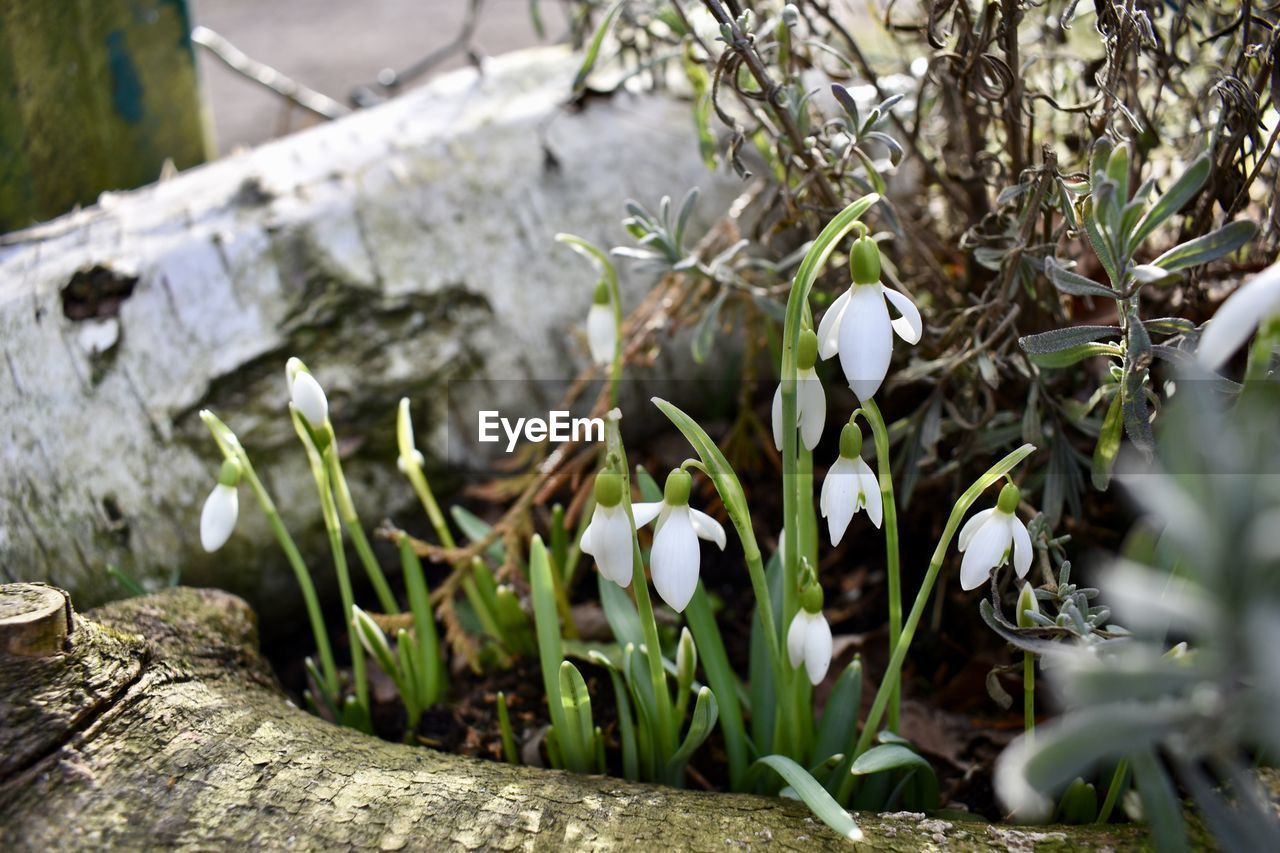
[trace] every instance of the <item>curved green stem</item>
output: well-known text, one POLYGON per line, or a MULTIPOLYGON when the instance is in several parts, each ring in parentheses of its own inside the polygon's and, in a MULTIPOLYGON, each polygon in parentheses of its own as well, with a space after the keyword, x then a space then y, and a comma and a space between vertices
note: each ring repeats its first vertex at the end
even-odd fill
MULTIPOLYGON (((984 490, 996 482, 1035 450, 1034 445, 1024 444, 987 471, 964 492, 954 506, 934 552, 922 585, 918 593, 876 694, 854 751, 854 760, 865 752, 875 737, 914 636, 947 553, 951 540, 956 533, 964 516, 984 490)), ((851 790, 854 777, 850 776, 842 784, 840 801, 845 802, 851 790)))
POLYGON ((324 689, 336 707, 339 689, 337 670, 315 587, 297 546, 285 527, 274 502, 256 474, 247 454, 233 432, 209 410, 202 410, 199 415, 212 435, 224 457, 239 462, 243 476, 254 493, 293 571, 302 594, 320 660, 324 683, 318 686, 324 689))
POLYGON ((558 233, 555 239, 592 261, 599 269, 605 280, 610 292, 615 328, 614 354, 610 366, 609 378, 610 388, 610 405, 616 407, 619 402, 623 349, 623 318, 620 287, 616 269, 606 252, 583 238, 568 233, 558 233))
MULTIPOLYGON (((327 454, 329 463, 329 475, 336 499, 338 512, 374 589, 384 613, 394 614, 399 612, 397 601, 365 535, 346 480, 338 452, 327 454)), ((330 429, 329 441, 336 448, 336 438, 330 429)))
POLYGON ((1125 784, 1129 768, 1129 763, 1127 758, 1119 760, 1112 777, 1103 804, 1098 814, 1097 823, 1107 823, 1118 801, 1120 793, 1125 784))
MULTIPOLYGON (((878 471, 878 480, 882 496, 884 529, 886 548, 886 567, 889 614, 889 653, 891 658, 896 649, 902 628, 902 612, 899 539, 895 499, 891 467, 889 437, 887 427, 874 399, 867 399, 861 410, 872 431, 878 471)), ((888 712, 888 729, 894 732, 898 731, 900 714, 901 682, 899 675, 894 681, 888 712)))
POLYGON ((1030 744, 1035 726, 1035 657, 1032 652, 1024 651, 1023 669, 1024 681, 1024 729, 1030 744))

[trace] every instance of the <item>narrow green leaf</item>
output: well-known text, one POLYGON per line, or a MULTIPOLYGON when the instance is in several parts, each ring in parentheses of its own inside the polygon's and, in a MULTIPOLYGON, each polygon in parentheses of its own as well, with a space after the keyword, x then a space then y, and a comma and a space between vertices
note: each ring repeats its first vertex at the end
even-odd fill
POLYGON ((763 764, 776 772, 822 822, 846 839, 856 842, 863 840, 863 834, 853 819, 819 783, 802 767, 791 759, 777 754, 763 757, 757 761, 757 765, 763 764))
POLYGON ((1083 202, 1082 215, 1086 238, 1107 273, 1110 283, 1115 287, 1121 280, 1119 265, 1106 238, 1099 227, 1095 211, 1094 199, 1090 197, 1083 202))
POLYGON ((861 708, 862 666, 860 659, 854 659, 840 675, 827 699, 816 739, 814 753, 815 758, 822 759, 841 753, 850 754, 857 739, 857 720, 861 708))
MULTIPOLYGON (((492 530, 492 526, 463 507, 455 505, 450 508, 450 514, 469 542, 479 542, 486 538, 492 530)), ((485 552, 490 558, 500 562, 505 561, 505 548, 500 537, 485 552)))
POLYGON ((622 647, 631 642, 638 646, 644 643, 643 627, 635 604, 625 590, 606 578, 603 574, 597 573, 599 597, 608 623, 615 639, 622 647))
POLYGON ((1087 358, 1098 356, 1108 356, 1118 358, 1123 357, 1123 351, 1117 345, 1102 343, 1087 343, 1065 349, 1057 352, 1040 354, 1029 354, 1030 359, 1039 366, 1047 368, 1064 368, 1075 364, 1087 358))
POLYGON ((1257 225, 1249 220, 1239 220, 1228 224, 1211 233, 1184 243, 1169 250, 1153 261, 1154 265, 1173 272, 1204 264, 1235 251, 1250 242, 1257 233, 1257 225))
POLYGON ((498 691, 496 699, 496 703, 504 757, 505 762, 514 765, 519 765, 521 761, 516 745, 514 733, 510 718, 507 700, 504 692, 498 691))
POLYGON ((572 88, 576 92, 581 90, 596 63, 605 38, 614 21, 622 7, 624 0, 618 0, 608 11, 595 32, 585 54, 584 59, 574 79, 572 88))
POLYGON ((1091 467, 1091 477, 1094 487, 1100 491, 1107 491, 1114 465, 1121 444, 1123 433, 1122 396, 1118 389, 1108 409, 1094 450, 1091 467))
POLYGON ((629 693, 619 671, 610 666, 608 670, 614 691, 619 725, 619 738, 621 746, 624 778, 633 782, 639 780, 638 754, 636 733, 629 693))
POLYGON ((559 731, 563 740, 569 727, 560 693, 560 666, 563 660, 560 623, 556 605, 550 564, 545 547, 540 537, 536 535, 531 539, 530 556, 530 579, 540 664, 553 728, 559 731))
POLYGON ((1119 336, 1121 329, 1117 326, 1083 325, 1048 331, 1019 338, 1019 346, 1030 355, 1042 355, 1060 352, 1082 344, 1095 342, 1110 337, 1119 336))
POLYGON ((1066 294, 1080 296, 1093 296, 1112 299, 1116 299, 1118 295, 1112 288, 1080 275, 1069 269, 1052 256, 1044 258, 1044 272, 1055 288, 1066 294))
POLYGON ((703 686, 699 691, 687 733, 685 739, 667 764, 666 775, 671 784, 679 784, 683 777, 685 767, 696 751, 706 740, 713 730, 718 717, 717 701, 713 692, 709 687, 703 686))
POLYGON ((1117 200, 1119 204, 1127 204, 1129 197, 1129 148, 1126 142, 1114 148, 1107 159, 1106 173, 1108 178, 1115 183, 1117 200))
POLYGON ((570 752, 576 753, 568 763, 573 770, 575 761, 582 767, 588 766, 594 753, 593 742, 595 728, 590 697, 585 681, 575 666, 566 660, 559 666, 559 689, 570 736, 562 737, 562 746, 566 747, 566 759, 570 752))
POLYGON ((402 573, 405 580, 414 627, 415 659, 421 676, 418 680, 420 702, 424 708, 438 701, 444 686, 445 672, 430 598, 421 563, 408 536, 403 536, 398 543, 401 557, 402 573))
POLYGON ((1211 162, 1207 152, 1199 157, 1157 200, 1138 223, 1129 241, 1131 248, 1136 249, 1157 228, 1175 214, 1200 192, 1211 171, 1211 162))
POLYGON ((730 788, 740 790, 747 771, 748 741, 738 696, 740 688, 737 677, 730 665, 722 638, 703 585, 700 581, 684 615, 700 652, 702 667, 718 702, 720 721, 729 762, 730 788))

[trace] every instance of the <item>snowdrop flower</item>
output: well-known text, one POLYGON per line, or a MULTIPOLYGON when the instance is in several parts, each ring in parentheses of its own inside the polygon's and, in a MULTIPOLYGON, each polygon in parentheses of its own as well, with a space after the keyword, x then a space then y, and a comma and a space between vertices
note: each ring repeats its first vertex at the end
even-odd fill
POLYGON ((422 454, 416 447, 411 418, 410 401, 407 397, 401 399, 398 406, 396 428, 398 453, 397 466, 401 472, 407 474, 410 468, 420 469, 425 467, 425 460, 422 454))
POLYGON ((228 540, 234 530, 238 517, 238 499, 237 486, 239 482, 241 470, 239 464, 233 460, 225 460, 220 471, 217 484, 207 498, 202 509, 200 528, 201 544, 205 551, 211 553, 221 548, 228 540))
POLYGON ((605 281, 601 280, 596 286, 591 307, 588 312, 586 324, 588 344, 592 359, 597 365, 604 366, 611 364, 614 357, 617 341, 617 328, 609 290, 605 281))
POLYGON ((797 612, 790 625, 787 636, 787 648, 792 668, 799 668, 803 663, 811 684, 816 686, 825 678, 831 662, 833 643, 830 627, 822 612, 822 590, 816 583, 809 583, 802 592, 802 606, 797 612))
MULTIPOLYGON (((807 329, 801 332, 796 356, 797 360, 796 416, 802 442, 806 449, 813 450, 820 440, 826 418, 826 402, 825 393, 814 369, 817 359, 817 334, 807 329)), ((775 444, 779 452, 783 450, 782 399, 782 386, 780 382, 774 396, 772 407, 772 427, 775 444)))
POLYGON ((1020 499, 1020 490, 1009 482, 1003 488, 999 496, 997 506, 980 512, 973 516, 960 531, 958 543, 959 551, 965 554, 961 568, 961 585, 964 590, 974 590, 987 580, 992 570, 1004 564, 1012 551, 1015 571, 1019 578, 1025 577, 1030 567, 1033 556, 1032 544, 1026 525, 1014 514, 1020 499))
POLYGON ((840 543, 855 513, 864 508, 868 517, 878 529, 882 524, 883 512, 882 496, 876 475, 861 457, 862 435, 858 427, 850 422, 842 429, 840 440, 840 456, 827 472, 820 494, 820 513, 828 520, 830 540, 834 547, 840 543))
POLYGON ((1201 363, 1210 369, 1217 370, 1239 349, 1243 346, 1260 326, 1264 328, 1273 323, 1280 322, 1280 264, 1275 264, 1252 278, 1223 302, 1200 338, 1196 354, 1201 363))
POLYGON ((697 586, 700 568, 699 538, 715 542, 722 551, 726 545, 726 536, 722 526, 707 514, 691 508, 688 504, 691 491, 691 475, 680 469, 675 469, 668 475, 664 488, 664 499, 659 502, 634 504, 633 512, 637 528, 656 519, 651 559, 651 569, 655 587, 663 600, 677 612, 682 612, 688 604, 697 586))
POLYGON ((921 315, 910 298, 881 284, 879 251, 873 238, 864 236, 855 241, 850 257, 853 282, 848 290, 837 299, 823 317, 818 329, 819 355, 825 360, 837 354, 850 387, 861 401, 869 400, 879 389, 887 373, 891 358, 895 331, 906 343, 915 345, 920 339, 923 331, 921 315), (902 316, 891 321, 886 298, 902 316))
POLYGON ((594 557, 601 573, 606 578, 624 588, 630 584, 633 572, 633 528, 622 502, 624 484, 621 475, 614 471, 604 470, 597 475, 595 483, 596 504, 591 520, 581 538, 580 547, 582 552, 594 557))
POLYGON ((328 418, 328 402, 324 391, 318 382, 300 359, 293 357, 288 360, 286 367, 286 374, 292 403, 313 428, 319 429, 328 418))

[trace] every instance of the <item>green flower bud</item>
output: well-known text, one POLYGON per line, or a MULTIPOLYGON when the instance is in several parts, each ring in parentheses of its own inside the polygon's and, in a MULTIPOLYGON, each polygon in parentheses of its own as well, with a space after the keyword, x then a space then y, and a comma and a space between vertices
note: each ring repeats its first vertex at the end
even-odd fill
POLYGON ((602 279, 596 284, 593 295, 593 304, 600 305, 609 305, 611 298, 609 288, 606 282, 602 279))
POLYGON ((859 457, 862 448, 863 438, 860 428, 852 423, 847 423, 843 428, 840 435, 839 448, 840 456, 854 460, 859 457))
POLYGON ((800 333, 797 351, 797 367, 801 370, 808 370, 813 368, 816 363, 818 354, 818 342, 816 332, 810 329, 805 329, 800 333))
POLYGON ((672 470, 666 480, 664 487, 664 500, 668 505, 675 506, 687 505, 690 497, 692 477, 687 472, 677 468, 672 470))
POLYGON ((233 487, 237 486, 241 478, 241 466, 239 462, 233 459, 226 459, 222 465, 217 480, 218 484, 233 487))
POLYGON ((854 242, 850 257, 850 263, 852 274, 852 279, 855 284, 879 284, 881 272, 880 254, 876 242, 870 236, 863 236, 854 242))
POLYGON ((999 496, 997 504, 998 511, 1007 514, 1014 514, 1020 500, 1020 491, 1017 486, 1012 483, 1007 483, 1002 489, 999 496))
POLYGON ((604 470, 597 475, 595 483, 595 495, 597 503, 603 507, 610 508, 617 506, 621 502, 623 495, 623 483, 621 475, 614 471, 604 470))
POLYGON ((816 583, 809 583, 804 586, 801 591, 800 598, 801 605, 804 610, 810 613, 820 613, 823 608, 824 598, 822 589, 820 585, 816 583))
POLYGON ((1018 627, 1023 628, 1035 627, 1038 623, 1028 615, 1028 611, 1039 614, 1040 610, 1037 598, 1030 582, 1025 582, 1020 592, 1016 606, 1016 620, 1018 627))

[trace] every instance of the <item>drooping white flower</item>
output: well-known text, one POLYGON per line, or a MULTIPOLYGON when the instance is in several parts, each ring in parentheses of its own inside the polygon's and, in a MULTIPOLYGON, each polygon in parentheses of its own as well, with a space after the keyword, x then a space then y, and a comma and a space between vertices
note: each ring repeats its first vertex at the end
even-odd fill
POLYGON ((820 494, 820 513, 828 522, 830 539, 833 547, 840 543, 855 513, 864 508, 868 517, 878 529, 882 524, 883 512, 882 496, 876 475, 870 467, 860 456, 862 436, 857 426, 847 423, 842 431, 840 441, 840 456, 827 472, 820 494))
POLYGON ((1255 276, 1234 292, 1219 308, 1200 337, 1196 352, 1197 357, 1208 369, 1217 370, 1238 350, 1245 344, 1259 327, 1280 316, 1280 262, 1255 276))
POLYGON ((792 621, 787 634, 787 648, 792 667, 798 668, 803 664, 811 684, 816 685, 822 682, 826 675, 830 665, 833 647, 833 640, 829 624, 820 609, 816 612, 812 612, 802 607, 796 614, 792 621))
POLYGON ((319 429, 328 418, 328 404, 325 392, 300 359, 293 357, 287 362, 286 373, 291 400, 294 406, 313 427, 319 429))
POLYGON ((879 249, 870 237, 863 237, 855 242, 849 258, 854 280, 849 289, 834 302, 823 317, 818 328, 819 355, 825 360, 837 354, 849 385, 861 402, 868 400, 878 391, 887 373, 892 355, 894 333, 911 345, 920 341, 923 329, 920 313, 909 297, 885 286, 880 281, 879 249), (891 320, 886 300, 902 315, 891 320))
POLYGON ((606 578, 624 588, 631 583, 633 571, 633 527, 622 503, 623 482, 621 476, 615 472, 606 470, 597 475, 595 486, 596 504, 592 517, 580 540, 580 551, 594 557, 601 573, 606 578))
POLYGON ((592 359, 597 365, 604 366, 612 363, 617 345, 617 328, 609 290, 603 279, 597 284, 593 297, 593 302, 587 316, 586 326, 588 345, 592 359))
POLYGON ((211 553, 217 551, 227 542, 234 530, 238 517, 238 496, 237 487, 240 477, 240 465, 232 460, 228 460, 223 463, 217 483, 207 498, 202 509, 200 527, 201 544, 205 551, 211 553))
MULTIPOLYGON (((826 420, 826 399, 824 389, 814 369, 817 359, 817 335, 811 330, 806 329, 801 333, 797 354, 796 416, 802 442, 806 449, 813 450, 819 442, 826 420)), ((772 406, 772 429, 776 448, 781 452, 783 448, 783 400, 781 382, 774 395, 772 406)))
POLYGON ((677 612, 682 612, 689 603, 698 583, 700 568, 699 538, 715 542, 722 551, 728 543, 723 527, 709 515, 689 507, 688 502, 691 491, 691 476, 683 470, 675 469, 667 476, 663 501, 634 504, 633 509, 635 524, 639 527, 656 520, 654 537, 650 560, 654 585, 661 598, 677 612))
POLYGON ((1018 488, 1011 483, 1005 485, 1000 494, 997 506, 975 514, 960 531, 957 548, 964 554, 961 569, 961 587, 966 590, 972 590, 982 585, 990 575, 991 570, 1005 564, 1012 551, 1014 568, 1019 578, 1025 577, 1033 560, 1033 546, 1025 524, 1015 515, 1020 496, 1018 488))

